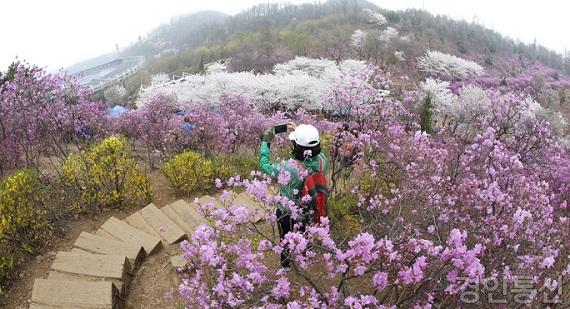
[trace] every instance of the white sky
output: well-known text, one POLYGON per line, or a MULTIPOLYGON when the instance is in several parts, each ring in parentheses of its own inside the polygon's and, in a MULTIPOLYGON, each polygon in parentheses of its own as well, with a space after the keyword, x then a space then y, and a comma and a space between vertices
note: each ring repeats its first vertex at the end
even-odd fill
MULTIPOLYGON (((0 20, 3 28, 0 34, 0 72, 4 70, 16 57, 34 64, 47 67, 51 71, 115 50, 116 43, 122 48, 162 23, 167 22, 173 16, 207 9, 221 11, 228 14, 234 14, 257 3, 264 2, 284 2, 277 0, 153 0, 0 0, 0 20)), ((536 38, 538 43, 561 52, 570 46, 570 35, 566 34, 570 26, 570 18, 566 18, 570 10, 570 1, 544 0, 540 1, 488 0, 467 1, 459 0, 371 0, 379 6, 388 9, 423 8, 435 14, 445 14, 457 18, 472 21, 475 16, 479 23, 524 42, 531 42, 536 38)), ((296 3, 307 2, 302 0, 290 0, 285 2, 296 3)))

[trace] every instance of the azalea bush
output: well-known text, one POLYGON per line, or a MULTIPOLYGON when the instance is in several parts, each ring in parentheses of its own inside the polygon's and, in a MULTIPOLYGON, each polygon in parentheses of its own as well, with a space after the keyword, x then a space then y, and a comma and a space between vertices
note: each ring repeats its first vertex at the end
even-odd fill
POLYGON ((265 129, 279 122, 279 118, 269 116, 261 113, 250 100, 241 95, 222 94, 219 98, 221 104, 215 108, 209 107, 189 107, 189 112, 185 114, 185 118, 195 127, 190 131, 186 137, 187 141, 186 146, 208 154, 225 153, 234 153, 240 150, 256 148, 265 129))
POLYGON ((7 174, 19 168, 28 167, 39 168, 41 157, 51 157, 51 168, 59 169, 61 162, 70 151, 70 147, 74 142, 78 145, 86 140, 92 140, 105 134, 106 123, 104 117, 104 110, 101 104, 88 101, 89 90, 79 86, 71 77, 61 74, 49 74, 44 69, 24 63, 16 62, 10 68, 6 79, 0 87, 0 174, 7 174))
MULTIPOLYGON (((191 240, 182 242, 183 256, 188 262, 188 272, 179 288, 180 293, 188 303, 188 307, 213 305, 244 306, 278 306, 284 304, 294 308, 315 307, 339 307, 378 306, 383 302, 406 306, 412 303, 430 303, 436 295, 424 296, 414 291, 445 269, 453 271, 458 269, 451 262, 456 259, 469 261, 465 255, 473 257, 469 264, 460 267, 459 271, 479 273, 484 269, 476 257, 479 253, 480 248, 468 248, 465 243, 465 233, 457 229, 451 231, 442 246, 426 240, 411 239, 403 243, 395 244, 388 239, 375 238, 371 233, 361 232, 346 243, 336 242, 331 234, 328 219, 324 219, 323 225, 308 227, 305 232, 296 231, 286 235, 282 242, 273 229, 257 226, 252 222, 252 211, 228 202, 225 209, 217 209, 212 205, 202 205, 202 210, 216 222, 211 226, 204 225, 198 228, 191 240), (288 249, 292 254, 294 278, 277 266, 276 254, 288 249)), ((282 197, 266 194, 267 182, 242 182, 248 191, 270 204, 284 202, 282 197)), ((275 223, 275 217, 267 214, 267 221, 275 223)))
POLYGON ((129 144, 126 139, 112 136, 92 146, 89 150, 71 155, 66 160, 64 166, 64 178, 70 191, 77 193, 78 197, 74 206, 80 211, 90 212, 106 208, 112 208, 141 203, 150 202, 152 195, 149 179, 138 166, 129 144))
POLYGON ((156 161, 156 157, 163 159, 173 154, 179 143, 180 143, 184 133, 182 129, 183 119, 175 113, 179 110, 179 102, 175 96, 158 94, 158 95, 151 97, 145 105, 137 110, 125 116, 126 119, 120 118, 128 125, 133 125, 132 129, 127 129, 126 134, 131 133, 130 130, 136 130, 133 135, 145 145, 147 155, 147 159, 151 167, 154 168, 156 161))

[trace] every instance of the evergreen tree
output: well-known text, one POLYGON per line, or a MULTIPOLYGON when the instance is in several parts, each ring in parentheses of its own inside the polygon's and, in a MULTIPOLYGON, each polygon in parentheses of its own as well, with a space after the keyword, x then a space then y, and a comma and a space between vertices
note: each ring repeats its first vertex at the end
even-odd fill
POLYGON ((421 131, 430 134, 432 133, 432 100, 431 95, 427 95, 422 104, 420 110, 420 123, 421 131))

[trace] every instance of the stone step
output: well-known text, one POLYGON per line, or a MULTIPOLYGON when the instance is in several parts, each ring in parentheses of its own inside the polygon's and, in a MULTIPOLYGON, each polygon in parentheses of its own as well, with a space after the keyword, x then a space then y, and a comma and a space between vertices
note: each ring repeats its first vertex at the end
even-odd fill
POLYGON ((77 308, 100 309, 104 308, 115 309, 120 309, 120 298, 118 289, 110 282, 72 281, 41 279, 35 279, 32 294, 31 303, 37 308, 77 308))
MULTIPOLYGON (((67 281, 77 281, 100 282, 112 282, 119 292, 120 296, 124 297, 128 289, 128 284, 122 281, 123 280, 98 277, 94 277, 81 275, 72 274, 55 271, 49 271, 47 278, 48 280, 67 281)), ((128 282, 130 283, 131 278, 128 282)))
POLYGON ((174 210, 187 224, 195 228, 201 224, 206 223, 206 219, 198 209, 198 205, 195 202, 189 203, 183 200, 179 200, 170 204, 170 208, 174 210))
POLYGON ((241 193, 243 196, 253 202, 255 209, 257 209, 259 215, 261 219, 271 212, 266 205, 262 202, 258 200, 257 200, 255 196, 246 191, 241 193))
MULTIPOLYGON (((233 195, 231 195, 235 198, 239 195, 244 197, 251 201, 253 206, 258 209, 263 210, 265 209, 262 202, 261 202, 252 194, 246 191, 244 191, 238 194, 233 193, 233 195)), ((268 188, 265 193, 272 194, 277 194, 272 192, 274 191, 278 192, 277 191, 279 190, 272 188, 274 187, 268 187, 268 188)))
POLYGON ((73 281, 70 279, 79 280, 83 279, 86 281, 99 281, 103 280, 112 281, 117 287, 122 294, 130 281, 130 274, 132 270, 131 264, 125 256, 107 255, 89 254, 74 252, 65 252, 61 251, 57 253, 55 260, 50 268, 50 273, 47 279, 56 279, 73 281))
POLYGON ((173 244, 181 240, 186 237, 184 230, 183 230, 158 209, 155 205, 151 203, 147 206, 139 211, 139 212, 147 223, 148 223, 155 232, 159 234, 161 238, 169 244, 173 244))
POLYGON ((176 268, 181 268, 185 267, 187 263, 183 258, 182 256, 178 255, 170 257, 170 261, 171 265, 176 268))
POLYGON ((252 195, 247 192, 243 192, 238 194, 232 191, 230 194, 230 199, 222 203, 227 207, 231 205, 243 206, 255 212, 255 214, 253 217, 253 222, 257 222, 261 220, 266 213, 261 205, 261 203, 256 200, 252 195))
POLYGON ((88 252, 97 254, 126 256, 134 267, 138 267, 146 257, 146 253, 142 246, 125 242, 108 239, 103 237, 91 234, 86 232, 82 232, 74 244, 75 247, 88 252))
POLYGON ((69 251, 72 252, 77 253, 90 254, 94 254, 96 253, 87 252, 89 251, 82 250, 78 248, 73 248, 69 251))
POLYGON ((114 217, 111 217, 99 228, 116 238, 122 241, 142 246, 148 255, 154 254, 162 249, 162 243, 159 237, 151 235, 132 226, 114 217))
POLYGON ((208 195, 204 195, 198 199, 198 203, 201 205, 212 204, 216 207, 222 207, 223 205, 220 200, 208 195))
POLYGON ((239 194, 233 194, 233 198, 230 202, 230 204, 245 207, 256 213, 253 217, 253 222, 257 222, 261 220, 265 214, 265 212, 258 201, 254 200, 256 199, 247 192, 243 192, 239 194))
POLYGON ((100 236, 108 239, 121 241, 121 240, 115 237, 106 231, 100 228, 93 234, 100 236))
POLYGON ((195 230, 201 223, 206 223, 206 219, 198 209, 198 204, 194 203, 188 203, 184 200, 179 200, 175 202, 168 205, 184 222, 195 230))
POLYGON ((194 225, 187 222, 180 216, 168 205, 163 207, 160 210, 171 220, 175 223, 186 232, 187 235, 191 235, 194 233, 195 229, 194 225))
MULTIPOLYGON (((72 309, 85 308, 83 307, 74 306, 64 305, 45 305, 33 304, 33 303, 27 308, 32 309, 72 309)), ((108 307, 103 307, 97 306, 95 307, 86 307, 89 308, 98 308, 96 309, 102 308, 106 308, 108 307)), ((22 308, 24 307, 20 307, 18 308, 22 308)))
POLYGON ((253 195, 246 191, 244 191, 237 196, 239 196, 250 201, 253 204, 251 204, 254 208, 259 210, 263 212, 266 211, 266 210, 262 203, 256 199, 253 195))
POLYGON ((147 223, 143 217, 140 212, 135 212, 124 219, 125 222, 130 225, 148 234, 158 238, 160 239, 161 237, 159 233, 155 232, 153 228, 147 223))
POLYGON ((57 309, 64 308, 66 307, 59 306, 55 306, 45 305, 33 304, 34 303, 30 304, 29 309, 57 309))

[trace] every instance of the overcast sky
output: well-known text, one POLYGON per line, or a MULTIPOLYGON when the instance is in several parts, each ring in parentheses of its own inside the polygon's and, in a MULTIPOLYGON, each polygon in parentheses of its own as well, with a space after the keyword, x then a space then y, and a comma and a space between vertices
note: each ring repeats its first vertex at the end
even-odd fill
MULTIPOLYGON (((228 14, 234 14, 252 5, 262 2, 284 2, 271 0, 209 0, 205 1, 191 0, 7 0, 1 0, 0 20, 2 25, 0 36, 0 71, 4 71, 8 64, 14 60, 16 56, 31 63, 47 67, 51 71, 115 50, 115 44, 124 47, 157 26, 167 21, 173 16, 207 9, 221 11, 228 14)), ((435 14, 445 14, 455 18, 473 21, 475 17, 479 23, 524 42, 531 42, 536 38, 538 43, 561 52, 570 46, 570 20, 567 16, 570 11, 570 1, 545 0, 539 1, 493 0, 461 1, 457 0, 373 0, 378 6, 389 9, 423 8, 435 14)), ((291 0, 285 2, 300 3, 308 1, 291 0)))

